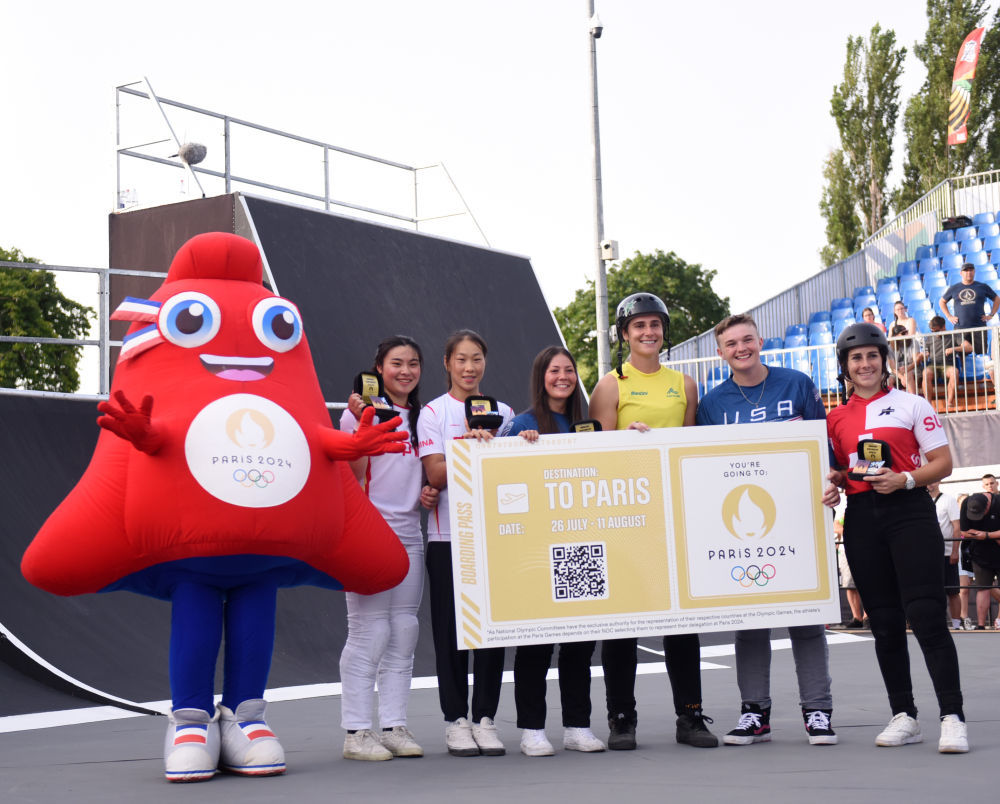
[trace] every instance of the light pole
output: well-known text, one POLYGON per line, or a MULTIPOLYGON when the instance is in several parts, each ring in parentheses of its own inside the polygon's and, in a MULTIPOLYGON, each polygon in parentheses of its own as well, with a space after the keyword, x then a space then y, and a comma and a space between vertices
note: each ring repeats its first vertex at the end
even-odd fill
POLYGON ((593 245, 596 258, 596 272, 595 289, 598 362, 598 375, 603 376, 610 371, 610 351, 607 288, 605 266, 601 244, 604 238, 602 183, 600 145, 596 41, 603 34, 603 26, 596 13, 594 0, 588 0, 588 6, 590 25, 589 31, 590 57, 590 76, 592 92, 592 127, 591 131, 593 154, 594 205, 595 237, 593 245))

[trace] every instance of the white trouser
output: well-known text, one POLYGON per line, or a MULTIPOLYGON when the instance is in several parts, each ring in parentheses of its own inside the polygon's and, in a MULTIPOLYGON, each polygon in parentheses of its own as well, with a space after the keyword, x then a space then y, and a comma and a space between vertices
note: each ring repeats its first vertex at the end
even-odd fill
POLYGON ((403 581, 392 589, 371 596, 347 592, 348 636, 340 660, 340 674, 342 686, 342 728, 350 730, 368 729, 373 727, 373 703, 376 678, 379 692, 379 724, 383 728, 406 724, 406 712, 419 627, 417 615, 423 591, 423 544, 404 545, 410 561, 409 571, 403 581))

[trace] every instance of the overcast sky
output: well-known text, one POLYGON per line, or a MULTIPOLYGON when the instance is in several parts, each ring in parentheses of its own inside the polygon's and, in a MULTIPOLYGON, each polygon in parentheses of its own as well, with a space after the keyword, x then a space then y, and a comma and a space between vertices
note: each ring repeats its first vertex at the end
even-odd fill
MULTIPOLYGON (((3 3, 4 61, 0 84, 4 112, 0 242, 54 264, 107 266, 107 219, 115 198, 115 86, 147 77, 162 96, 408 164, 445 163, 493 246, 530 256, 550 305, 563 305, 594 271, 587 0, 448 0, 359 2, 291 0, 281 3, 124 4, 99 2, 3 3)), ((619 240, 623 256, 662 248, 719 273, 713 287, 741 311, 818 271, 825 230, 818 210, 824 158, 839 142, 828 108, 832 89, 841 77, 847 35, 866 34, 877 20, 910 50, 925 31, 924 3, 914 0, 840 0, 834 4, 773 0, 696 3, 649 0, 597 0, 605 30, 598 51, 606 236, 619 240)), ((302 156, 250 141, 242 144, 234 170, 280 183, 298 176, 302 156)), ((124 186, 135 186, 140 202, 182 200, 180 170, 154 180, 132 165, 124 186)), ((182 117, 176 125, 181 138, 207 141, 210 165, 222 155, 217 135, 182 117)), ((925 74, 911 52, 904 77, 903 101, 919 88, 925 74)), ((310 154, 310 189, 322 188, 318 156, 310 154)), ((345 171, 335 191, 365 194, 345 171)), ((452 220, 441 230, 461 234, 452 220)))

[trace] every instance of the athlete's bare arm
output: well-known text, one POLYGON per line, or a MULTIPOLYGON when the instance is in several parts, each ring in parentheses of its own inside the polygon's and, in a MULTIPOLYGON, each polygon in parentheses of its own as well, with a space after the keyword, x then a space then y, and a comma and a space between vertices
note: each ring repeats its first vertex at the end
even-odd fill
POLYGON ((447 484, 447 469, 446 460, 444 455, 435 453, 422 457, 421 460, 427 479, 427 484, 436 489, 443 489, 447 484))
POLYGON ((696 416, 698 401, 698 397, 697 386, 694 380, 689 375, 684 375, 684 385, 686 400, 686 408, 684 417, 683 426, 694 426, 696 422, 696 416))
POLYGON ((616 376, 610 372, 599 380, 591 396, 589 411, 589 415, 600 422, 603 430, 608 431, 617 430, 617 412, 619 399, 618 392, 618 382, 616 376))

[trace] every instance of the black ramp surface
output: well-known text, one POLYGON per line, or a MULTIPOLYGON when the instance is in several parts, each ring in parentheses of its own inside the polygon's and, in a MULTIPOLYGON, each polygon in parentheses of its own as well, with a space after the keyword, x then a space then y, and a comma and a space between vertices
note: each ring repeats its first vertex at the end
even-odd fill
POLYGON ((408 334, 420 344, 426 358, 420 392, 425 402, 446 390, 442 361, 444 341, 453 330, 468 327, 481 333, 488 345, 487 370, 482 390, 520 411, 529 405, 529 372, 533 358, 545 346, 562 342, 527 258, 318 211, 247 197, 248 209, 280 293, 300 308, 325 399, 342 400, 349 394, 354 376, 361 370, 370 367, 377 343, 389 334, 408 334))
MULTIPOLYGON (((77 481, 87 465, 98 434, 94 401, 0 395, 0 477, 3 535, 0 545, 0 624, 39 658, 80 682, 114 696, 137 702, 169 700, 168 647, 170 624, 169 603, 126 592, 65 597, 49 594, 28 584, 19 573, 22 554, 41 525, 77 481)), ((339 680, 339 657, 346 635, 346 611, 343 593, 307 587, 280 590, 276 640, 269 687, 335 682, 339 680)), ((43 684, 57 691, 70 688, 4 638, 0 658, 5 670, 0 677, 0 716, 40 711, 59 699, 39 694, 43 684)), ((433 675, 433 652, 426 602, 421 612, 421 626, 425 636, 418 648, 415 670, 418 675, 433 675)), ((81 698, 80 705, 93 703, 81 698)))

